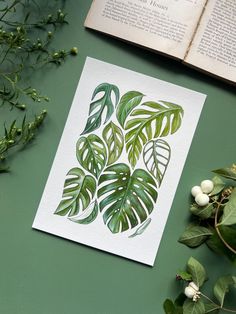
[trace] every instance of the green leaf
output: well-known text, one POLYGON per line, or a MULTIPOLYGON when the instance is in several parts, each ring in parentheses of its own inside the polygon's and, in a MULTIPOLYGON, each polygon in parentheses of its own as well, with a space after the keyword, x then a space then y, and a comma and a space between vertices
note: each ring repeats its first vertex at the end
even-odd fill
POLYGON ((126 145, 126 149, 128 153, 128 158, 132 168, 134 168, 139 158, 144 145, 153 138, 162 137, 175 133, 181 125, 183 114, 183 109, 178 105, 171 103, 162 101, 158 103, 156 102, 146 102, 142 104, 142 108, 138 109, 134 109, 131 114, 130 119, 126 122, 125 127, 127 131, 125 138, 126 145))
POLYGON ((230 285, 236 287, 236 277, 232 276, 222 276, 224 277, 220 277, 215 284, 214 287, 213 291, 215 296, 220 303, 221 307, 223 307, 225 296, 227 292, 229 292, 230 285))
POLYGON ((105 146, 103 142, 97 135, 91 134, 87 137, 80 137, 76 145, 76 152, 77 158, 82 167, 88 171, 97 178, 99 177, 102 171, 106 164, 107 157, 106 150, 105 146))
MULTIPOLYGON (((210 249, 214 251, 215 253, 226 256, 229 259, 233 262, 236 262, 236 255, 226 247, 222 241, 219 237, 215 229, 212 229, 213 235, 209 237, 209 238, 206 242, 206 243, 210 249)), ((223 225, 218 227, 221 234, 224 239, 230 246, 236 250, 236 230, 235 225, 233 226, 223 226, 223 225)))
POLYGON ((90 104, 89 115, 84 131, 81 133, 84 134, 89 133, 99 128, 102 122, 102 116, 105 111, 106 115, 104 123, 106 123, 110 118, 114 111, 114 108, 117 104, 119 100, 119 89, 114 85, 112 85, 107 83, 103 83, 96 87, 92 96, 92 103, 90 104), (94 100, 96 96, 101 93, 104 93, 101 97, 94 100), (112 96, 114 92, 115 99, 113 102, 112 97, 112 96))
POLYGON ((63 194, 62 199, 57 208, 55 214, 63 216, 69 214, 69 217, 76 215, 80 212, 85 210, 89 205, 91 201, 94 196, 96 189, 96 182, 94 178, 90 175, 86 175, 82 169, 78 168, 73 168, 67 173, 67 177, 65 181, 63 194))
POLYGON ((218 169, 211 171, 213 172, 220 175, 221 176, 235 181, 236 179, 236 165, 234 164, 230 167, 229 167, 218 169))
POLYGON ((171 301, 173 300, 167 299, 166 299, 163 305, 163 306, 165 313, 166 314, 175 314, 175 306, 173 302, 171 301))
POLYGON ((188 299, 184 302, 183 309, 183 314, 205 314, 205 307, 203 301, 200 299, 196 302, 191 301, 193 300, 188 299))
POLYGON ((160 186, 170 160, 171 150, 169 144, 165 141, 161 139, 157 139, 159 140, 152 140, 147 143, 144 148, 143 155, 144 162, 146 167, 151 174, 155 177, 159 185, 160 186))
POLYGON ((104 129, 102 134, 105 142, 108 148, 108 163, 106 164, 110 165, 117 161, 119 158, 122 152, 124 145, 124 137, 121 129, 116 125, 112 122, 110 122, 104 129))
POLYGON ((204 206, 200 206, 195 203, 191 205, 190 210, 192 214, 199 217, 203 219, 206 219, 211 217, 215 210, 214 205, 213 203, 209 203, 208 205, 204 206))
POLYGON ((192 275, 192 279, 195 284, 199 287, 201 287, 206 279, 206 272, 204 268, 197 260, 192 257, 188 260, 187 265, 187 271, 192 275))
POLYGON ((76 217, 68 218, 72 221, 81 224, 89 224, 93 222, 97 217, 98 213, 98 205, 97 201, 95 201, 89 205, 84 211, 82 214, 76 217))
POLYGON ((121 97, 119 104, 118 104, 116 113, 117 119, 122 127, 124 128, 124 126, 126 119, 131 112, 135 107, 139 105, 144 95, 141 93, 137 91, 129 91, 121 97))
POLYGON ((177 276, 179 277, 183 280, 188 281, 192 281, 192 275, 185 271, 179 270, 178 269, 177 276))
POLYGON ((210 235, 212 235, 212 231, 207 228, 200 226, 192 226, 189 228, 187 228, 178 241, 190 247, 196 247, 200 245, 205 242, 210 235))
POLYGON ((141 226, 136 229, 136 230, 133 234, 128 237, 131 238, 132 238, 142 234, 146 229, 148 227, 152 220, 151 218, 148 218, 141 226))
MULTIPOLYGON (((176 298, 174 303, 176 307, 180 308, 181 306, 181 309, 186 299, 187 298, 185 294, 181 292, 177 297, 178 298, 176 298)), ((180 313, 183 313, 183 309, 182 312, 180 313)))
POLYGON ((225 187, 225 183, 217 176, 216 176, 212 179, 214 186, 214 187, 211 193, 210 194, 211 196, 219 194, 224 188, 225 187))
POLYGON ((211 303, 205 303, 205 313, 208 313, 215 314, 219 313, 220 308, 219 307, 217 304, 211 303))
POLYGON ((99 180, 99 185, 98 196, 100 200, 99 206, 100 210, 104 212, 103 216, 104 222, 113 233, 122 232, 133 228, 146 220, 148 216, 153 210, 157 197, 156 184, 154 180, 144 169, 136 169, 131 176, 130 169, 126 164, 120 163, 108 167, 104 171, 99 180))
POLYGON ((234 189, 231 194, 229 200, 225 206, 223 211, 223 215, 219 224, 217 225, 231 225, 236 224, 236 189, 234 189))

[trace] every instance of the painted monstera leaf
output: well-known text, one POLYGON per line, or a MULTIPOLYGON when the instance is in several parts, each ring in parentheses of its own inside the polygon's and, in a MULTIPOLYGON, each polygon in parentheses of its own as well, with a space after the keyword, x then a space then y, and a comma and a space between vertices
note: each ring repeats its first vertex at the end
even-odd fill
POLYGON ((126 149, 128 154, 128 158, 132 168, 134 168, 139 158, 142 151, 144 145, 153 138, 162 137, 175 133, 181 125, 183 114, 184 113, 182 107, 176 104, 171 103, 163 101, 159 102, 146 102, 142 104, 140 109, 134 109, 130 115, 130 119, 126 122, 125 126, 125 130, 127 130, 126 137, 125 135, 126 149))
POLYGON ((92 200, 96 191, 96 182, 94 178, 90 175, 86 175, 82 169, 78 168, 72 168, 68 173, 65 181, 62 199, 57 208, 55 214, 63 216, 69 214, 69 217, 76 215, 80 212, 85 210, 88 207, 92 200))
POLYGON ((147 143, 144 148, 143 155, 144 162, 146 167, 150 173, 154 176, 157 181, 159 186, 160 186, 169 163, 170 158, 171 154, 171 150, 169 144, 165 141, 161 139, 156 139, 158 140, 152 140, 147 143))
POLYGON ((119 100, 119 90, 117 86, 111 84, 105 83, 103 83, 96 87, 92 96, 92 101, 90 105, 89 113, 89 117, 86 124, 85 128, 82 134, 86 134, 92 132, 100 127, 100 126, 102 122, 103 115, 105 116, 105 120, 104 123, 106 123, 110 118, 114 111, 114 107, 116 107, 119 100), (103 94, 100 96, 101 92, 103 94))
POLYGON ((137 169, 131 174, 130 169, 126 164, 120 163, 107 167, 104 171, 99 180, 99 187, 98 194, 100 211, 103 212, 103 218, 104 222, 108 227, 112 233, 119 233, 133 228, 146 220, 149 215, 153 210, 158 195, 156 190, 157 186, 154 180, 149 173, 142 169, 137 169))
POLYGON ((82 167, 88 171, 97 178, 98 178, 101 172, 105 166, 107 158, 107 155, 105 146, 103 142, 97 135, 91 134, 87 137, 80 137, 76 145, 76 155, 78 160, 82 167))
POLYGON ((141 93, 137 91, 129 91, 121 97, 119 104, 118 104, 116 113, 117 119, 122 127, 124 128, 124 126, 126 119, 133 109, 140 104, 144 95, 141 93))
POLYGON ((106 164, 110 165, 117 161, 121 154, 124 146, 124 137, 122 131, 117 125, 112 122, 111 122, 104 128, 103 133, 103 138, 108 148, 108 163, 106 164))

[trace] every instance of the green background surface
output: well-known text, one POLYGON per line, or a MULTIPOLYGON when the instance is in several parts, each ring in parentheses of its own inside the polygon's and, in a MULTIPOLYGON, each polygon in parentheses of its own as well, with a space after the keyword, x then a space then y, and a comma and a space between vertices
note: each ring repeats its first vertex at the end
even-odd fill
POLYGON ((66 1, 69 25, 64 27, 55 41, 55 46, 62 48, 76 46, 80 49, 77 57, 68 59, 62 67, 36 73, 32 82, 52 99, 47 108, 49 114, 39 136, 27 149, 11 159, 11 173, 0 175, 0 314, 70 314, 74 313, 93 314, 163 314, 162 303, 168 297, 175 297, 182 286, 175 282, 175 275, 178 269, 183 268, 189 257, 194 256, 206 266, 209 276, 209 287, 218 276, 235 272, 235 268, 224 258, 218 257, 204 246, 196 250, 192 250, 178 243, 177 239, 183 231, 189 218, 190 188, 205 178, 212 178, 210 170, 229 165, 236 161, 236 150, 235 139, 236 97, 235 88, 187 67, 178 62, 99 33, 84 29, 83 24, 92 0, 66 1), (207 94, 207 98, 188 156, 177 190, 155 263, 153 268, 50 235, 31 229, 32 224, 53 160, 82 70, 87 55, 92 57, 188 88, 207 94))

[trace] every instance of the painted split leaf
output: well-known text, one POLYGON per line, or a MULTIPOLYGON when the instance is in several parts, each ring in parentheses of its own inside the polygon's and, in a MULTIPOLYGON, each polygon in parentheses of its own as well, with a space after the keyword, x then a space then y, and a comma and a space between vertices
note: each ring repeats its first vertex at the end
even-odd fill
POLYGON ((169 163, 171 154, 171 150, 169 144, 165 141, 161 139, 157 139, 159 140, 152 140, 147 143, 144 148, 143 155, 144 162, 146 167, 150 173, 154 176, 157 181, 159 186, 160 186, 169 163))
POLYGON ((134 168, 139 158, 142 151, 144 145, 153 138, 162 137, 175 133, 181 126, 183 114, 183 110, 181 106, 171 103, 162 101, 160 102, 146 102, 142 104, 140 109, 134 109, 131 114, 129 119, 124 126, 127 131, 125 138, 126 146, 126 150, 128 153, 128 158, 132 168, 134 168))
POLYGON ((140 104, 144 95, 141 93, 137 91, 129 91, 121 97, 119 104, 118 104, 116 113, 117 119, 122 127, 124 128, 124 125, 126 120, 128 116, 134 108, 140 104))
POLYGON ((141 169, 136 169, 131 176, 130 169, 126 164, 120 163, 108 167, 104 171, 99 180, 99 187, 98 194, 100 211, 103 212, 103 216, 104 222, 113 233, 119 233, 133 228, 146 220, 149 214, 153 211, 154 205, 157 199, 156 183, 149 173, 141 169))
POLYGON ((107 158, 106 150, 105 146, 103 142, 97 135, 91 134, 87 137, 80 137, 78 141, 77 140, 76 151, 77 158, 82 167, 88 171, 97 178, 99 177, 99 176, 106 164, 107 158))
POLYGON ((117 161, 121 154, 124 146, 124 137, 121 129, 116 125, 112 122, 111 122, 104 128, 103 133, 103 138, 107 146, 108 150, 108 163, 106 164, 110 165, 117 161))
POLYGON ((102 117, 104 113, 105 117, 104 124, 109 120, 114 111, 114 109, 117 105, 119 100, 119 90, 117 86, 111 84, 105 83, 103 83, 96 87, 92 96, 92 101, 90 105, 89 113, 89 117, 86 124, 85 128, 82 134, 86 134, 92 132, 100 127, 102 122, 102 117), (103 95, 99 98, 96 96, 99 95, 99 97, 101 92, 102 94, 103 95), (114 96, 115 99, 113 99, 113 94, 114 96))
POLYGON ((98 213, 98 205, 97 201, 94 201, 85 209, 83 213, 76 217, 74 217, 68 218, 72 221, 76 223, 83 224, 89 224, 93 222, 97 217, 98 213))
POLYGON ((86 175, 82 169, 78 168, 72 168, 68 173, 65 181, 62 199, 57 208, 55 214, 63 216, 69 214, 69 216, 73 216, 78 214, 79 212, 83 211, 88 207, 90 203, 93 198, 96 191, 96 182, 94 178, 90 175, 86 175))

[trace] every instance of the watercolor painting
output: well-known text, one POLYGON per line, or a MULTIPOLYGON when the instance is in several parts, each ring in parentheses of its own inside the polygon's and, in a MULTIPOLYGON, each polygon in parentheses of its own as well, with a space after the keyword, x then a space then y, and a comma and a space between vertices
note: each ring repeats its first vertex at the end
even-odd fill
MULTIPOLYGON (((171 147, 162 138, 175 133, 180 128, 184 113, 183 108, 179 105, 165 101, 153 101, 139 91, 128 91, 120 97, 119 87, 108 83, 101 83, 94 90, 89 109, 89 116, 84 130, 78 140, 76 146, 76 154, 79 167, 70 169, 66 177, 62 198, 54 214, 63 216, 77 223, 88 224, 93 222, 99 214, 102 214, 104 223, 112 233, 123 232, 138 227, 147 221, 153 210, 158 197, 158 190, 160 186, 170 159, 171 147), (137 161, 143 155, 145 169, 136 168, 137 161), (118 162, 124 148, 127 155, 127 163, 118 162), (96 130, 102 127, 102 138, 95 134, 96 130), (102 122, 104 110, 106 112, 102 122), (114 100, 111 99, 114 93, 114 100)), ((140 235, 140 231, 133 234, 140 235)))
POLYGON ((87 58, 84 68, 49 176, 32 228, 42 230, 87 245, 150 265, 153 265, 178 183, 198 121, 205 98, 202 94, 91 58, 87 58))

